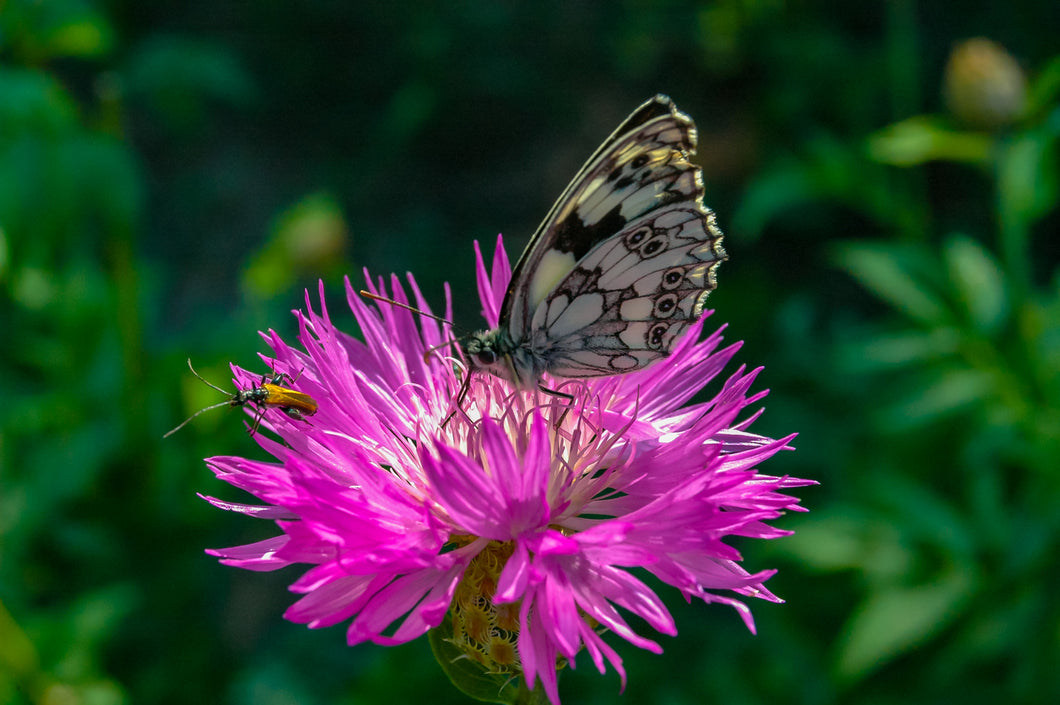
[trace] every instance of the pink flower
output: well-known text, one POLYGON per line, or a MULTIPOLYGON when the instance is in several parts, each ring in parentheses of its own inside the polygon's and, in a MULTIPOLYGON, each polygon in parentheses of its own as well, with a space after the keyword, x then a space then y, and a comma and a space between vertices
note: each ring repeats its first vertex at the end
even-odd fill
MULTIPOLYGON (((689 597, 732 605, 753 632, 751 613, 738 596, 780 601, 762 585, 774 571, 749 573, 739 566, 740 554, 724 542, 730 536, 773 538, 788 534, 765 523, 799 506, 781 490, 812 482, 759 474, 755 466, 787 446, 792 437, 774 440, 747 431, 757 412, 745 412, 766 394, 749 391, 758 371, 735 370, 709 401, 684 406, 725 367, 740 345, 721 346, 720 330, 700 340, 701 321, 668 358, 638 373, 587 380, 543 380, 547 386, 574 396, 574 401, 540 392, 513 391, 509 383, 485 374, 473 375, 467 397, 457 409, 460 362, 445 346, 425 361, 424 354, 452 338, 447 326, 397 307, 368 305, 347 282, 347 299, 364 337, 364 343, 335 328, 321 298, 321 312, 299 313, 301 353, 270 333, 277 371, 301 375, 293 385, 319 401, 319 413, 304 422, 270 409, 262 422, 285 441, 256 436, 278 463, 219 456, 207 461, 218 477, 257 496, 263 507, 208 500, 220 508, 274 521, 281 534, 256 544, 210 551, 228 565, 271 571, 297 562, 311 565, 291 589, 303 595, 284 616, 317 629, 349 620, 348 643, 398 644, 443 625, 446 644, 503 679, 521 675, 532 689, 539 678, 550 700, 558 704, 557 669, 584 650, 601 673, 608 662, 626 679, 619 655, 600 636, 609 631, 639 647, 661 653, 658 643, 632 630, 624 615, 633 613, 661 634, 674 635, 677 627, 657 594, 631 571, 640 567, 689 597)), ((487 323, 495 326, 511 267, 499 239, 490 275, 477 248, 479 287, 487 323)), ((397 301, 408 302, 402 283, 392 277, 389 292, 397 301)), ((411 277, 412 304, 426 311, 427 305, 411 277)), ((242 387, 255 381, 252 374, 237 372, 242 387)), ((386 293, 381 280, 372 290, 386 293)))

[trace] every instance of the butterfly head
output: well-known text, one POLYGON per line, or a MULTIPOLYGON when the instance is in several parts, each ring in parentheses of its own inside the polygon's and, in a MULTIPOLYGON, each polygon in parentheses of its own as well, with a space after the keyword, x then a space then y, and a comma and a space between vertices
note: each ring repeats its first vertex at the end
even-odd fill
POLYGON ((515 345, 504 328, 497 328, 492 330, 476 332, 467 338, 464 347, 472 370, 484 372, 509 381, 521 387, 529 388, 535 385, 540 373, 530 359, 524 359, 530 354, 526 348, 515 345))
POLYGON ((473 368, 502 376, 505 365, 503 359, 507 353, 504 343, 505 336, 500 328, 488 331, 481 331, 473 334, 466 340, 465 351, 473 368))

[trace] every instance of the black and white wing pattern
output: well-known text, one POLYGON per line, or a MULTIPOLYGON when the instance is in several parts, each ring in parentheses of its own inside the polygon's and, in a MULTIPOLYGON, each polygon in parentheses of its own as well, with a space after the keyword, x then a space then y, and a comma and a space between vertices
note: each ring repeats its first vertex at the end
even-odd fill
POLYGON ((569 378, 613 375, 640 369, 669 354, 682 332, 700 317, 707 294, 716 287, 716 269, 726 258, 713 212, 702 205, 703 188, 699 169, 688 160, 697 147, 694 123, 666 96, 658 95, 638 108, 589 159, 550 210, 517 263, 503 303, 498 328, 472 335, 465 346, 473 368, 491 372, 526 388, 536 384, 543 373, 569 378))

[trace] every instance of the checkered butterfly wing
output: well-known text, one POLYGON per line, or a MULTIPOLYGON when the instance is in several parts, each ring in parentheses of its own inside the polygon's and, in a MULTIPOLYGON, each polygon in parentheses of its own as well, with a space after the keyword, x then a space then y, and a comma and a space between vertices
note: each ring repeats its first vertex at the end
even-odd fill
POLYGON ((502 305, 499 329, 479 336, 467 346, 474 366, 514 378, 516 382, 529 387, 544 372, 561 377, 601 376, 637 370, 668 354, 680 333, 701 315, 704 297, 715 287, 715 270, 725 256, 713 213, 702 205, 703 189, 699 169, 687 159, 695 152, 696 134, 692 120, 680 112, 668 97, 659 95, 639 107, 590 158, 551 209, 518 262, 502 305), (490 362, 504 357, 507 367, 482 361, 484 348, 490 362))
POLYGON ((681 334, 700 317, 707 294, 715 287, 715 269, 724 256, 720 250, 719 235, 712 216, 690 204, 672 203, 632 221, 628 226, 590 251, 537 309, 531 325, 531 346, 545 354, 548 372, 559 377, 588 377, 623 373, 639 369, 669 354, 681 334))

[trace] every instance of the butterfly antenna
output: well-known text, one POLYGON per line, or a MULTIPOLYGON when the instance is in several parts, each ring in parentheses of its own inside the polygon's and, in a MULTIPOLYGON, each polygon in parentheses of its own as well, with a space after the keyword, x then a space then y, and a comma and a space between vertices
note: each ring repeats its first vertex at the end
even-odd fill
POLYGON ((429 362, 431 356, 437 351, 447 347, 450 347, 469 337, 465 335, 450 340, 446 342, 429 348, 424 352, 423 357, 424 363, 429 362))
MULTIPOLYGON (((453 323, 447 319, 386 297, 380 296, 364 290, 358 291, 363 297, 386 303, 443 323, 452 327, 453 323)), ((423 357, 424 362, 429 362, 431 355, 438 350, 448 347, 463 339, 462 337, 429 348, 424 352, 423 357)))
POLYGON ((232 402, 226 400, 201 409, 190 416, 182 423, 165 434, 164 434, 163 438, 167 438, 178 431, 199 415, 205 412, 222 406, 228 405, 232 402))
POLYGON ((386 303, 443 323, 452 326, 452 322, 444 318, 403 303, 396 301, 392 299, 374 294, 365 290, 359 290, 360 295, 366 298, 386 303))

